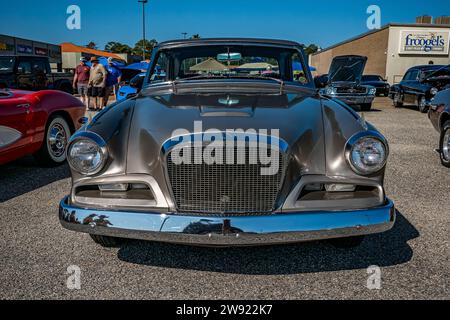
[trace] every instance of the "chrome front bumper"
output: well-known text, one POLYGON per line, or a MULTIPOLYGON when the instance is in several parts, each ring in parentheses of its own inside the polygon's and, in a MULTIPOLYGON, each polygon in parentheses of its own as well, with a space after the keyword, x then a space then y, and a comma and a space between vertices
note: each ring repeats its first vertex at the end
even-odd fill
POLYGON ((61 201, 59 211, 59 218, 63 227, 70 230, 92 234, 125 238, 205 246, 252 246, 291 243, 371 234, 384 232, 392 228, 395 222, 395 210, 393 202, 389 200, 384 206, 362 210, 340 211, 327 211, 284 213, 262 216, 240 216, 224 217, 190 216, 147 212, 117 211, 81 208, 69 205, 67 197, 61 201))
POLYGON ((365 104, 369 104, 373 102, 375 98, 375 96, 356 96, 338 95, 333 95, 332 97, 340 100, 345 103, 349 105, 356 105, 365 104))

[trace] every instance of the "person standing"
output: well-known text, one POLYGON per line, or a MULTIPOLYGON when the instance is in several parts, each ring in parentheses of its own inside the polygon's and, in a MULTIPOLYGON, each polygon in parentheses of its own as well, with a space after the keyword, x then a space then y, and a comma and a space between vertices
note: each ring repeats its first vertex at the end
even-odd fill
POLYGON ((102 100, 104 96, 107 75, 107 71, 103 65, 99 63, 99 59, 96 57, 92 57, 91 60, 92 66, 90 71, 89 86, 90 95, 94 100, 94 110, 102 110, 102 100))
POLYGON ((122 73, 119 68, 115 65, 112 58, 108 58, 108 64, 106 67, 106 69, 108 73, 107 77, 106 82, 105 94, 103 100, 103 107, 106 107, 107 104, 111 93, 114 93, 115 98, 117 99, 116 95, 118 90, 118 86, 121 80, 122 74, 122 73))
POLYGON ((88 84, 90 76, 90 67, 86 65, 86 60, 83 56, 82 58, 81 56, 79 65, 76 67, 75 72, 73 83, 73 87, 78 93, 81 97, 81 100, 84 105, 87 105, 88 99, 87 94, 88 84))

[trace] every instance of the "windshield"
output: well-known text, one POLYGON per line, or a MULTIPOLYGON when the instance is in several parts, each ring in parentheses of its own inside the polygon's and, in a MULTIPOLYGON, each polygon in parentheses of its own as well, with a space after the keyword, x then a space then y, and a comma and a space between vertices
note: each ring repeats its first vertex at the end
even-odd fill
POLYGON ((362 81, 368 82, 369 81, 383 81, 383 80, 380 76, 372 75, 365 75, 362 77, 362 81))
POLYGON ((206 46, 196 46, 161 50, 158 55, 156 65, 149 78, 151 83, 166 81, 174 81, 181 82, 199 79, 229 79, 233 78, 244 79, 286 81, 295 82, 304 85, 308 84, 310 77, 304 64, 300 51, 293 49, 259 46, 244 46, 232 45, 228 46, 218 45, 208 45, 206 46))
POLYGON ((0 73, 8 73, 13 72, 14 60, 14 58, 12 57, 0 57, 0 73))

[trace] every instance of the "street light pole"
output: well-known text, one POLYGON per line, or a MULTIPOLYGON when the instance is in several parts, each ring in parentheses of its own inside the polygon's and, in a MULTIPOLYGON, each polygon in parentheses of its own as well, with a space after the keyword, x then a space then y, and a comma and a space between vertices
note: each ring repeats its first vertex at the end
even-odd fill
POLYGON ((148 2, 148 0, 138 0, 138 3, 142 3, 143 11, 143 61, 147 60, 146 59, 146 46, 145 48, 146 40, 146 36, 145 19, 145 4, 149 3, 148 2))

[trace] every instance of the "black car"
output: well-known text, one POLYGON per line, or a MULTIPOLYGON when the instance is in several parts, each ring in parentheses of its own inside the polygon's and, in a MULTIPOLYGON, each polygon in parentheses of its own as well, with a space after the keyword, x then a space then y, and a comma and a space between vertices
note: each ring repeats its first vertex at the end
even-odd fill
POLYGON ((449 86, 450 82, 450 65, 446 66, 442 65, 425 65, 421 66, 417 66, 409 69, 400 83, 391 87, 391 95, 395 107, 401 107, 404 105, 416 105, 422 113, 428 112, 428 102, 441 90, 449 86))
POLYGON ((73 74, 60 72, 53 73, 50 66, 49 57, 16 55, 2 55, 0 58, 0 88, 10 88, 27 90, 32 91, 36 91, 50 89, 63 91, 68 93, 72 93, 73 74))
POLYGON ((390 86, 384 78, 378 75, 363 75, 361 80, 361 84, 363 85, 372 86, 376 88, 376 96, 388 96, 390 91, 390 86))
POLYGON ((315 78, 315 83, 318 88, 322 88, 321 93, 325 96, 335 99, 338 99, 351 106, 358 105, 360 106, 361 111, 368 111, 372 108, 372 103, 375 97, 376 88, 369 85, 363 85, 361 82, 363 72, 368 58, 364 56, 348 55, 346 56, 338 56, 333 59, 328 74, 320 76, 315 78))

